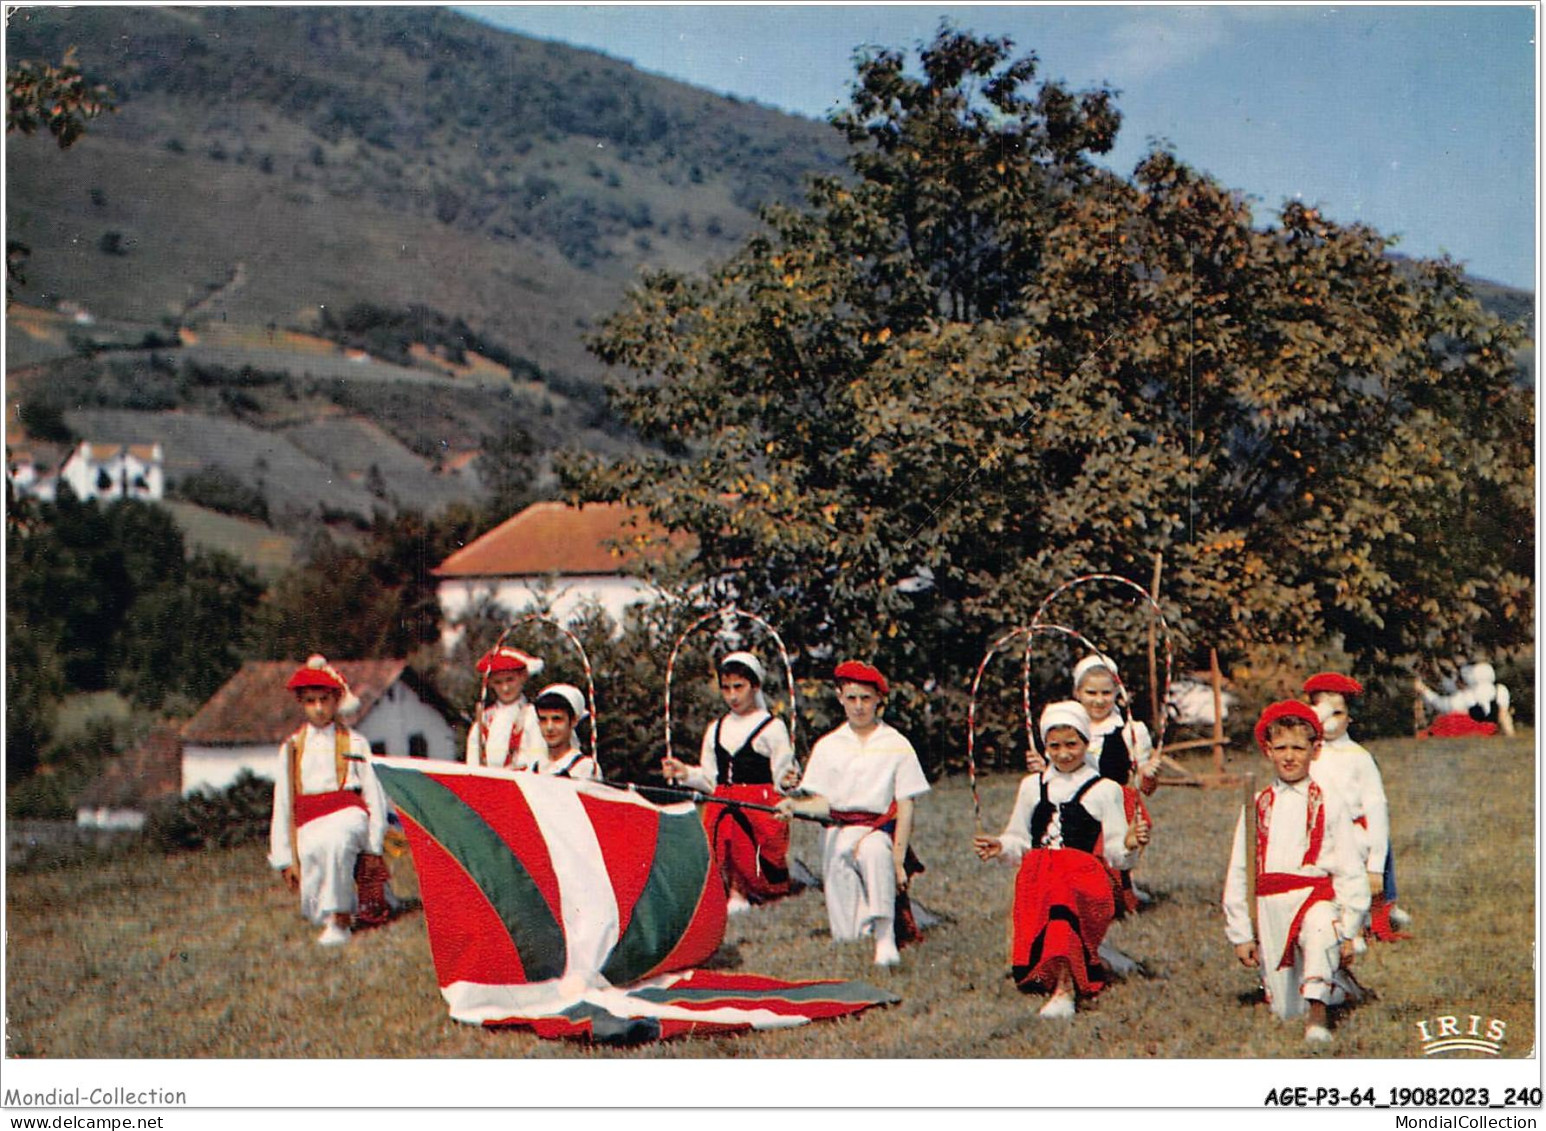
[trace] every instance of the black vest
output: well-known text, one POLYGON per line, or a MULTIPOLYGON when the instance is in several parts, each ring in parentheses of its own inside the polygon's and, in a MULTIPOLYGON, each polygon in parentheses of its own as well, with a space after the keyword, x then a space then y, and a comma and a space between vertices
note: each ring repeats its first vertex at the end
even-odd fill
POLYGON ((1127 785, 1131 775, 1132 763, 1132 756, 1123 734, 1125 725, 1104 736, 1098 759, 1098 772, 1101 777, 1111 780, 1122 786, 1127 785))
POLYGON ((716 760, 718 785, 772 785, 772 762, 753 750, 753 742, 760 733, 775 720, 770 714, 751 733, 740 748, 733 753, 725 748, 720 739, 723 717, 716 723, 714 735, 714 751, 716 760))
POLYGON ((1486 722, 1497 723, 1499 716, 1499 699, 1495 691, 1493 697, 1487 705, 1474 704, 1469 708, 1468 713, 1472 720, 1479 723, 1486 722))
POLYGON ((1031 832, 1033 847, 1046 847, 1043 843, 1054 809, 1058 810, 1063 846, 1094 854, 1103 830, 1103 825, 1082 806, 1082 797, 1103 778, 1096 776, 1087 781, 1069 801, 1056 805, 1046 799, 1045 779, 1038 777, 1040 798, 1031 815, 1031 832))

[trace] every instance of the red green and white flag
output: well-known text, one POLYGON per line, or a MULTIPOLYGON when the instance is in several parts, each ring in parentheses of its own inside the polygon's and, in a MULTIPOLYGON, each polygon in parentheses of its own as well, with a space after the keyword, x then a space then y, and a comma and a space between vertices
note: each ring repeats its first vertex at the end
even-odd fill
POLYGON ((437 977, 453 1018, 468 1023, 529 1026, 539 1034, 631 1043, 680 1035, 790 1026, 897 1001, 894 996, 860 982, 788 982, 751 975, 692 970, 711 956, 724 938, 726 895, 702 824, 691 802, 662 806, 614 786, 453 763, 374 758, 375 772, 401 818, 413 854, 437 977))

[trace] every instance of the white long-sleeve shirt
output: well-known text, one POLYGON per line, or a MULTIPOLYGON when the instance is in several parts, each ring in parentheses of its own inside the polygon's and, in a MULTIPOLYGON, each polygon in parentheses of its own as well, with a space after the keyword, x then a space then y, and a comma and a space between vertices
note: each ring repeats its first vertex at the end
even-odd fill
MULTIPOLYGON (((534 707, 522 696, 511 704, 495 703, 484 707, 484 715, 488 728, 488 764, 497 767, 509 766, 513 767, 521 760, 546 755, 546 744, 541 735, 534 707), (511 755, 511 736, 518 728, 519 734, 516 751, 511 755)), ((482 749, 481 729, 476 720, 469 730, 464 760, 471 765, 483 764, 478 757, 482 749)))
POLYGON ((1494 701, 1500 713, 1510 707, 1510 693, 1506 686, 1489 681, 1479 684, 1467 684, 1451 694, 1444 695, 1425 687, 1421 691, 1424 701, 1438 714, 1458 713, 1469 713, 1472 707, 1479 707, 1491 717, 1494 701))
POLYGON ((551 759, 545 743, 540 756, 532 757, 524 754, 511 768, 521 771, 554 776, 560 775, 576 780, 602 781, 602 775, 596 761, 584 753, 578 745, 571 745, 568 751, 557 759, 551 759))
MULTIPOLYGON (((1042 794, 1038 783, 1044 783, 1046 799, 1055 806, 1067 802, 1092 778, 1099 780, 1081 799, 1080 805, 1102 826, 1102 857, 1111 868, 1126 869, 1132 866, 1137 853, 1127 849, 1125 842, 1128 830, 1121 787, 1109 779, 1101 779, 1094 767, 1084 764, 1068 774, 1050 766, 1040 774, 1026 776, 1020 785, 1013 811, 999 839, 1003 848, 1002 858, 1010 862, 1018 862, 1024 854, 1037 846, 1032 842, 1031 823, 1034 810, 1042 794)), ((1044 835, 1051 846, 1062 847, 1059 813, 1054 810, 1044 835)))
POLYGON ((1346 805, 1349 817, 1355 824, 1361 817, 1365 823, 1362 837, 1355 835, 1366 847, 1364 865, 1368 872, 1382 872, 1388 849, 1390 829, 1388 804, 1380 772, 1371 754, 1345 734, 1324 743, 1320 755, 1310 764, 1310 775, 1326 792, 1338 795, 1346 805))
MULTIPOLYGON (((387 816, 386 798, 367 759, 370 753, 368 740, 357 731, 349 730, 349 754, 354 757, 346 763, 344 789, 359 790, 368 814, 367 851, 374 854, 382 853, 387 816)), ((308 723, 303 728, 299 779, 302 794, 328 793, 339 789, 336 760, 336 732, 333 724, 317 730, 308 723)), ((271 827, 269 863, 277 870, 293 864, 290 834, 293 805, 288 740, 279 747, 271 827)))
MULTIPOLYGON (((1291 784, 1276 778, 1269 788, 1275 792, 1262 871, 1287 873, 1310 877, 1331 876, 1335 895, 1337 930, 1340 939, 1353 939, 1361 932, 1371 901, 1368 877, 1356 850, 1353 826, 1341 797, 1322 789, 1325 819, 1322 846, 1315 863, 1306 867, 1302 862, 1309 845, 1307 826, 1308 790, 1311 779, 1307 777, 1291 784)), ((1254 937, 1246 895, 1247 879, 1246 851, 1256 851, 1256 845, 1245 846, 1245 815, 1242 811, 1237 822, 1223 896, 1227 938, 1232 945, 1250 942, 1254 937)))
POLYGON ((880 721, 874 730, 864 737, 858 736, 847 722, 816 742, 800 786, 805 792, 826 798, 832 810, 885 813, 893 802, 920 796, 930 788, 911 743, 900 732, 880 721))
MULTIPOLYGON (((688 769, 682 784, 704 792, 712 792, 717 784, 718 765, 715 750, 715 732, 718 727, 720 743, 732 754, 740 749, 748 737, 771 714, 763 708, 741 715, 729 713, 706 728, 701 744, 699 765, 688 769)), ((752 741, 752 750, 769 761, 774 788, 781 790, 780 783, 784 775, 794 764, 794 753, 787 728, 781 719, 774 718, 752 741)))

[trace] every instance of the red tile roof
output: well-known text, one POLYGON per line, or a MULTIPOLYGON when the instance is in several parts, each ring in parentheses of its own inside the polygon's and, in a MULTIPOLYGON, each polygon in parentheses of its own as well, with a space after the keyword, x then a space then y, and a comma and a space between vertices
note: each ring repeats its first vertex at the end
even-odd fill
MULTIPOLYGON (((280 661, 254 661, 246 663, 182 728, 181 736, 184 742, 206 745, 278 744, 304 722, 293 693, 284 686, 301 661, 280 661)), ((409 670, 405 659, 332 661, 362 704, 355 720, 364 718, 378 699, 398 678, 405 678, 421 696, 439 707, 440 703, 409 670)))
POLYGON ((577 508, 557 501, 536 502, 448 557, 433 573, 439 577, 491 577, 560 575, 605 575, 621 573, 625 564, 643 556, 658 557, 666 548, 685 549, 694 544, 690 535, 673 533, 665 544, 666 530, 647 519, 644 509, 620 504, 592 503, 577 508))
POLYGON ((174 727, 157 727, 137 748, 108 761, 102 773, 87 785, 77 800, 77 808, 134 808, 164 797, 179 795, 181 788, 181 761, 182 743, 174 727))

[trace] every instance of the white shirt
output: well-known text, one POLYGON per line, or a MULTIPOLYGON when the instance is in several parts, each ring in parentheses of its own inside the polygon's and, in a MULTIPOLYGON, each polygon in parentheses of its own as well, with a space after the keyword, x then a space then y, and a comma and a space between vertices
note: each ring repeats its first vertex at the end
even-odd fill
POLYGON ((879 722, 874 730, 862 738, 846 723, 817 741, 813 747, 810 762, 801 781, 803 791, 826 798, 831 809, 883 814, 893 802, 920 796, 930 789, 911 743, 901 733, 883 722, 879 722))
MULTIPOLYGON (((1307 816, 1309 777, 1291 784, 1276 778, 1270 787, 1274 793, 1263 871, 1315 877, 1330 875, 1333 881, 1339 938, 1354 939, 1360 932, 1371 901, 1367 875, 1355 848, 1353 827, 1341 797, 1323 789, 1324 835, 1316 863, 1307 867, 1301 863, 1308 848, 1307 816)), ((1246 851, 1255 852, 1256 845, 1245 846, 1245 815, 1242 811, 1237 823, 1223 899, 1226 922, 1226 937, 1235 945, 1254 939, 1246 896, 1246 851)))
POLYGON ((1338 738, 1326 741, 1319 756, 1310 765, 1310 776, 1328 793, 1335 793, 1345 804, 1351 821, 1364 817, 1367 848, 1366 869, 1371 872, 1382 872, 1388 849, 1390 827, 1387 801, 1380 772, 1371 754, 1345 733, 1338 738))
MULTIPOLYGON (((510 704, 496 703, 485 706, 484 713, 488 728, 489 765, 504 767, 509 753, 512 730, 519 727, 520 737, 516 754, 510 758, 509 764, 513 766, 522 758, 546 755, 546 745, 541 735, 533 706, 522 695, 510 704)), ((466 746, 465 762, 472 765, 480 765, 481 729, 476 721, 469 731, 466 746)))
MULTIPOLYGON (((367 852, 381 854, 386 825, 386 802, 384 794, 367 759, 370 753, 368 741, 360 732, 349 730, 349 754, 361 760, 347 760, 344 788, 359 790, 368 812, 367 852)), ((335 728, 332 724, 318 730, 307 723, 303 728, 299 778, 302 794, 328 793, 338 789, 335 728)), ((276 869, 293 864, 290 835, 293 807, 290 776, 289 739, 279 747, 271 828, 270 865, 276 869)))
MULTIPOLYGON (((1042 774, 1025 776, 1019 788, 1014 808, 1000 839, 1003 849, 1002 857, 1011 863, 1020 860, 1024 853, 1036 847, 1032 842, 1031 821, 1035 807, 1041 797, 1040 783, 1044 783, 1047 800, 1055 806, 1067 802, 1093 777, 1098 782, 1082 797, 1080 805, 1103 826, 1102 855, 1106 863, 1116 869, 1131 868, 1138 850, 1129 851, 1125 844, 1128 829, 1121 788, 1115 782, 1100 778, 1095 769, 1086 764, 1067 774, 1050 765, 1042 774)), ((1062 846, 1059 814, 1054 810, 1045 835, 1054 847, 1062 846)))
MULTIPOLYGON (((689 768, 683 783, 691 788, 711 793, 717 784, 717 759, 715 755, 715 734, 717 726, 721 743, 732 755, 743 746, 747 738, 770 714, 767 710, 757 709, 742 715, 727 712, 718 723, 707 726, 702 740, 699 766, 689 768)), ((770 761, 773 786, 778 789, 783 776, 794 764, 794 754, 788 731, 782 720, 775 718, 752 740, 752 750, 770 761)))
POLYGON ((1473 706, 1479 707, 1489 715, 1495 700, 1500 713, 1510 707, 1511 698, 1507 687, 1496 683, 1488 682, 1480 685, 1467 685, 1448 695, 1440 694, 1426 687, 1422 688, 1422 696, 1427 704, 1440 714, 1457 713, 1468 713, 1473 706))
POLYGON ((573 745, 568 752, 556 760, 549 758, 545 742, 541 754, 536 757, 530 757, 523 753, 513 768, 521 771, 547 775, 557 775, 566 772, 570 779, 601 781, 602 777, 596 762, 573 745))

